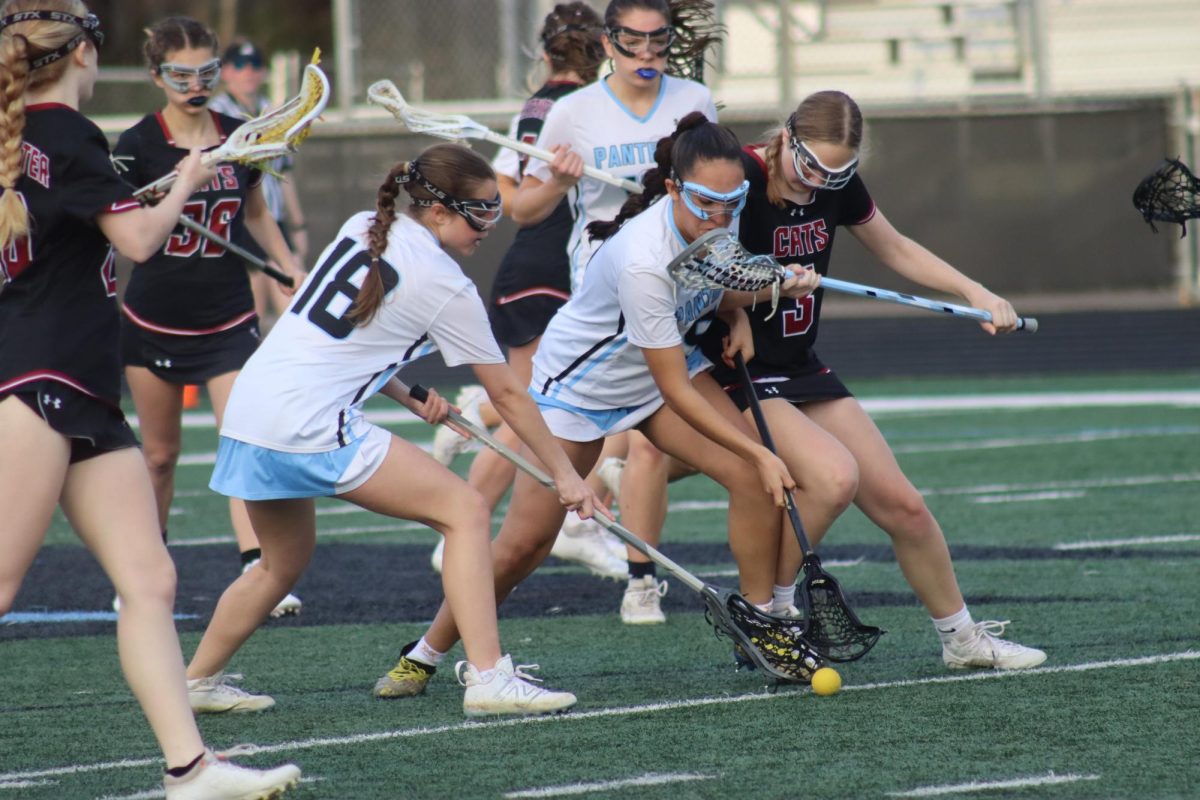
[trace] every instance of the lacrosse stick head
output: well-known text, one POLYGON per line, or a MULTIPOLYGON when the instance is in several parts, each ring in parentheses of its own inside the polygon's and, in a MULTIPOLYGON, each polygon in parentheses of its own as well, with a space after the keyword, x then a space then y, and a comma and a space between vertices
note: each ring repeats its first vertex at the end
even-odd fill
POLYGON ((796 594, 803 612, 803 625, 805 637, 824 658, 837 662, 849 662, 861 658, 871 650, 885 630, 862 623, 847 602, 837 581, 822 568, 816 553, 809 553, 805 559, 804 578, 797 588, 796 594))
POLYGON ((239 126, 222 147, 224 160, 246 163, 262 162, 282 156, 294 151, 310 132, 312 124, 316 121, 326 106, 330 96, 330 85, 327 77, 318 65, 320 61, 320 50, 316 49, 302 76, 300 92, 285 104, 239 126))
POLYGON ((408 104, 399 89, 391 80, 380 80, 368 87, 368 101, 390 112, 393 116, 412 132, 452 141, 459 141, 469 138, 485 138, 489 130, 465 115, 457 114, 440 114, 430 111, 416 108, 408 104))
POLYGON ((1197 194, 1200 189, 1200 180, 1177 158, 1165 160, 1139 183, 1133 194, 1133 204, 1156 233, 1155 221, 1173 222, 1182 225, 1182 235, 1186 235, 1186 221, 1200 216, 1200 206, 1197 202, 1197 194))
POLYGON ((787 273, 773 258, 750 255, 727 228, 716 228, 705 233, 692 242, 668 264, 667 270, 676 283, 686 288, 697 289, 715 288, 735 291, 752 292, 781 284, 787 273))
POLYGON ((700 592, 706 604, 706 617, 718 636, 727 636, 764 673, 783 683, 809 684, 813 673, 824 664, 820 654, 805 637, 802 620, 785 618, 764 613, 739 594, 707 584, 700 592))

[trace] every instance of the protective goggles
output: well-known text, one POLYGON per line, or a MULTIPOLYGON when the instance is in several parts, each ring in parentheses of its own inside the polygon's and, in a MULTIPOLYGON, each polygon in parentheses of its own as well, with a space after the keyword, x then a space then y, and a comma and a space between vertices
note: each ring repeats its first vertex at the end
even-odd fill
POLYGON ((810 188, 815 189, 838 190, 844 188, 855 174, 859 160, 857 156, 844 166, 835 169, 825 165, 805 143, 799 140, 793 135, 788 135, 795 169, 800 181, 810 188))
POLYGON ((34 10, 14 13, 6 17, 0 18, 0 30, 21 22, 38 21, 48 21, 72 24, 80 28, 81 32, 59 47, 51 51, 40 54, 30 60, 31 69, 38 69, 56 61, 67 55, 77 47, 87 38, 91 40, 98 50, 105 39, 97 15, 89 13, 86 17, 80 17, 64 12, 44 10, 34 10))
POLYGON ((666 56, 676 36, 674 28, 667 26, 648 32, 640 31, 622 26, 612 26, 606 28, 605 32, 615 50, 623 56, 632 58, 643 52, 648 52, 651 56, 658 57, 666 56))
POLYGON ((452 197, 425 179, 414 162, 410 166, 408 174, 397 178, 397 182, 405 184, 413 181, 434 196, 436 200, 413 198, 414 204, 423 207, 430 207, 439 203, 463 217, 472 228, 478 232, 483 232, 495 226, 502 217, 502 201, 499 192, 493 200, 473 199, 464 200, 452 197))
POLYGON ((194 83, 198 83, 200 90, 209 91, 215 88, 220 79, 220 73, 221 63, 220 59, 214 58, 197 67, 169 63, 165 63, 159 66, 156 71, 165 84, 177 92, 186 93, 192 90, 194 83))
POLYGON ((699 184, 685 181, 680 184, 682 197, 685 205, 692 214, 701 220, 708 220, 714 216, 729 215, 731 220, 738 217, 746 205, 750 183, 746 179, 737 189, 726 193, 719 193, 699 184))

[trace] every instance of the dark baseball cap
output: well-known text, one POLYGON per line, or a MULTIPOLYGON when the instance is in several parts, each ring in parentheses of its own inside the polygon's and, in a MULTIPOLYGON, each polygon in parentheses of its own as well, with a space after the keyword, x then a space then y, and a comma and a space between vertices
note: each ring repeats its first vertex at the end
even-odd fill
POLYGON ((249 41, 241 41, 230 45, 225 51, 222 58, 222 63, 231 65, 238 68, 249 66, 259 69, 265 67, 265 60, 262 51, 249 41))

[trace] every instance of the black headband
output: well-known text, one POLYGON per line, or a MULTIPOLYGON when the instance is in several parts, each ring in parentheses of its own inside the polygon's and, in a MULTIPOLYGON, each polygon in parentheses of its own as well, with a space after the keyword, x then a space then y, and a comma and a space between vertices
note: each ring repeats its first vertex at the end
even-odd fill
POLYGON ((599 31, 599 27, 573 23, 567 23, 543 35, 542 40, 544 44, 548 44, 556 38, 564 33, 574 31, 588 33, 594 33, 599 31))
POLYGON ((32 10, 19 12, 0 19, 0 30, 19 23, 34 21, 46 21, 72 24, 81 28, 81 32, 59 47, 30 59, 31 69, 35 70, 48 65, 64 57, 81 44, 85 37, 91 39, 97 48, 103 43, 104 35, 101 30, 99 18, 94 14, 89 13, 86 17, 79 17, 69 13, 47 10, 32 10))

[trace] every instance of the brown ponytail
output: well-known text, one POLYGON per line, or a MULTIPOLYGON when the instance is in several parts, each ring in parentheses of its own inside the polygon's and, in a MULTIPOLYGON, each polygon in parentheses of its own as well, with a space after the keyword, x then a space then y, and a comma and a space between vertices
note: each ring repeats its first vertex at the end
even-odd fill
POLYGON ((602 41, 602 19, 586 2, 558 3, 545 18, 541 34, 542 46, 550 62, 550 69, 553 74, 575 72, 585 84, 595 82, 605 56, 602 41))

